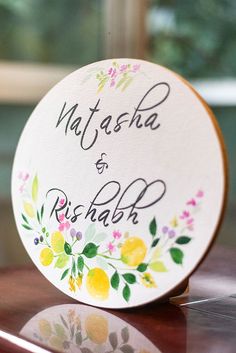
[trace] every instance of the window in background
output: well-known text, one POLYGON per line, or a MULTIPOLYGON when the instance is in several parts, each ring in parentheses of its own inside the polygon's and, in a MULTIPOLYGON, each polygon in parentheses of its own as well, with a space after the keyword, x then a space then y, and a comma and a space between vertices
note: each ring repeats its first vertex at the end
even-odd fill
POLYGON ((102 25, 103 21, 102 2, 97 0, 38 0, 34 1, 30 0, 2 0, 0 3, 0 21, 1 25, 0 38, 0 52, 1 60, 11 60, 46 63, 69 64, 79 66, 101 59, 103 56, 103 38, 102 25))
POLYGON ((236 144, 235 134, 236 130, 236 29, 235 21, 236 17, 236 0, 197 0, 193 1, 185 0, 151 0, 147 15, 147 23, 149 39, 148 56, 150 60, 168 67, 192 81, 193 85, 201 92, 215 113, 223 134, 227 149, 230 167, 229 172, 230 181, 229 200, 228 208, 219 239, 222 243, 236 244, 234 237, 236 204, 236 162, 235 158, 236 144))
POLYGON ((75 68, 103 58, 104 54, 103 41, 104 36, 103 25, 104 20, 103 1, 95 0, 23 0, 0 0, 0 7, 0 219, 1 223, 0 242, 0 265, 19 263, 27 261, 26 254, 17 234, 10 203, 10 187, 11 169, 16 145, 23 127, 38 100, 55 83, 75 68))

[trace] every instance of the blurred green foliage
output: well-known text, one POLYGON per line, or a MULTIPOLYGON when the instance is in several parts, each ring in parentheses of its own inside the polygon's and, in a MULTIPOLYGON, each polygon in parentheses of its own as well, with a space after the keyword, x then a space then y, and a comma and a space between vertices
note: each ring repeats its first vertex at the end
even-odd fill
POLYGON ((102 8, 100 0, 0 0, 0 55, 1 59, 10 60, 33 61, 52 63, 61 63, 82 65, 102 58, 102 8))
POLYGON ((196 78, 197 77, 222 77, 236 75, 236 0, 151 0, 151 6, 149 12, 149 17, 150 47, 149 58, 174 70, 186 77, 196 78))

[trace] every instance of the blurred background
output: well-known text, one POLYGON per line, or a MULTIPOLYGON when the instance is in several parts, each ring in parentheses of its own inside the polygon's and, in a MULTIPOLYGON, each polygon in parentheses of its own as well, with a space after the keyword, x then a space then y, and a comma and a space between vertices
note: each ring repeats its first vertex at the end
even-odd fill
POLYGON ((227 211, 217 242, 236 247, 235 227, 236 201, 236 162, 235 158, 236 144, 236 0, 230 0, 59 0, 0 0, 0 266, 26 263, 30 261, 19 239, 13 217, 10 196, 10 183, 12 163, 18 139, 26 121, 39 100, 52 86, 66 75, 79 67, 98 60, 115 57, 131 57, 144 59, 164 65, 184 76, 189 80, 213 109, 223 133, 228 152, 230 187, 227 211))

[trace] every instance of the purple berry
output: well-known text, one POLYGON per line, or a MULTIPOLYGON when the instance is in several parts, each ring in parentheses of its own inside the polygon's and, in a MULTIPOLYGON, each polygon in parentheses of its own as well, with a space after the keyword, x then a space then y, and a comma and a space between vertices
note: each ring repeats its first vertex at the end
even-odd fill
POLYGON ((38 245, 39 241, 39 238, 36 237, 34 240, 34 244, 37 245, 38 245))
POLYGON ((77 240, 81 240, 82 236, 82 234, 79 230, 76 234, 76 238, 77 240))
POLYGON ((73 227, 70 231, 70 234, 73 239, 76 235, 76 231, 73 227))
POLYGON ((166 234, 168 231, 168 227, 166 226, 165 225, 162 229, 163 234, 166 234))
POLYGON ((171 238, 175 237, 175 235, 176 235, 174 230, 170 230, 168 233, 170 239, 171 238))

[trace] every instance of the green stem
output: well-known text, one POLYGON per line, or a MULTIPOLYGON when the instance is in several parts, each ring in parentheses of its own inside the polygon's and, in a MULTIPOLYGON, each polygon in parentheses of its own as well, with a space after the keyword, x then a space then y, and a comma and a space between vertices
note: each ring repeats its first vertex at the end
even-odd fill
POLYGON ((102 253, 97 253, 97 256, 100 256, 105 258, 108 259, 119 261, 122 259, 120 258, 116 258, 109 256, 105 255, 102 253))

